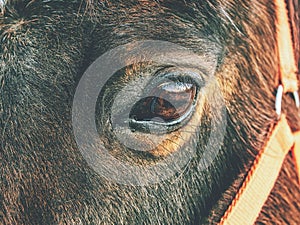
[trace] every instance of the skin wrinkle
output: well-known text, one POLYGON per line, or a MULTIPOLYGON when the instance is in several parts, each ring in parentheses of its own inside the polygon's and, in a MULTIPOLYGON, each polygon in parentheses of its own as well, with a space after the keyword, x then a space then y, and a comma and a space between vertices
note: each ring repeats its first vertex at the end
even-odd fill
MULTIPOLYGON (((274 8, 271 0, 237 1, 88 1, 75 0, 69 1, 56 0, 44 1, 8 0, 5 9, 5 17, 0 17, 0 132, 2 136, 0 154, 0 224, 192 224, 216 224, 232 200, 255 156, 263 144, 269 128, 276 120, 273 104, 276 83, 273 76, 277 73, 277 63, 275 45, 274 8), (87 164, 80 153, 74 139, 71 121, 72 100, 78 81, 89 64, 108 50, 131 41, 147 39, 164 40, 176 43, 188 48, 201 55, 205 49, 217 54, 217 45, 223 49, 215 74, 224 97, 228 115, 228 125, 223 147, 212 166, 206 171, 196 171, 209 129, 209 124, 215 114, 204 110, 201 119, 201 131, 197 140, 193 140, 187 145, 197 149, 197 154, 185 168, 169 180, 146 187, 123 186, 109 181, 97 175, 87 164), (30 21, 15 28, 20 21, 30 21), (207 39, 206 46, 198 39, 207 39), (14 32, 5 33, 3 27, 14 32), (221 8, 225 10, 226 14, 220 12, 221 8)), ((296 216, 285 216, 285 207, 276 207, 284 201, 290 210, 287 215, 293 215, 299 211, 294 196, 299 196, 299 192, 293 182, 295 175, 289 162, 279 178, 278 183, 285 187, 291 184, 290 188, 293 192, 275 187, 258 220, 259 225, 280 222, 293 224, 296 216)), ((283 112, 289 111, 291 123, 295 129, 299 127, 299 121, 296 117, 297 112, 290 108, 293 102, 288 96, 284 96, 283 112)))

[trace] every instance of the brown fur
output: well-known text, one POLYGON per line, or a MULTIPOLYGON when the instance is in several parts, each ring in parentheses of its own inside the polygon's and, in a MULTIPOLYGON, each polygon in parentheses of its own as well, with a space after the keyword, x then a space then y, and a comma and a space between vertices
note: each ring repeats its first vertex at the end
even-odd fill
MULTIPOLYGON (((231 0, 183 1, 84 1, 78 0, 66 1, 8 0, 3 15, 0 19, 0 224, 188 224, 217 223, 235 195, 255 156, 264 144, 269 128, 278 120, 273 107, 277 85, 278 63, 276 45, 274 4, 272 0, 236 1, 231 0), (145 187, 127 186, 111 182, 98 175, 89 167, 79 151, 74 139, 71 121, 72 101, 78 81, 87 67, 98 57, 110 49, 133 40, 156 39, 170 41, 186 47, 200 55, 215 54, 218 60, 215 76, 218 81, 225 100, 228 122, 224 144, 213 164, 205 171, 196 171, 209 131, 209 121, 215 116, 214 112, 205 111, 197 138, 186 144, 191 148, 197 148, 197 153, 188 166, 169 180, 145 187)), ((289 155, 276 184, 257 221, 260 224, 297 224, 299 219, 299 191, 295 183, 296 175, 289 155)), ((289 121, 295 131, 300 127, 299 112, 294 108, 291 96, 285 95, 283 110, 289 117, 289 121)), ((109 86, 105 89, 113 96, 115 89, 109 86)), ((103 114, 109 114, 109 108, 103 114)))

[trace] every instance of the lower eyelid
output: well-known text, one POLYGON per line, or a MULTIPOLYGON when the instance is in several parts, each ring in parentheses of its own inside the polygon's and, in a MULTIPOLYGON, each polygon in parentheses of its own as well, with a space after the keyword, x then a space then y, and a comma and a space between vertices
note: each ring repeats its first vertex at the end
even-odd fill
POLYGON ((195 108, 194 113, 191 118, 187 125, 174 132, 167 134, 163 141, 158 144, 156 148, 150 151, 151 154, 156 157, 165 157, 179 150, 187 143, 193 138, 196 138, 198 131, 198 127, 200 127, 201 119, 203 111, 204 106, 204 102, 200 97, 198 100, 195 108))

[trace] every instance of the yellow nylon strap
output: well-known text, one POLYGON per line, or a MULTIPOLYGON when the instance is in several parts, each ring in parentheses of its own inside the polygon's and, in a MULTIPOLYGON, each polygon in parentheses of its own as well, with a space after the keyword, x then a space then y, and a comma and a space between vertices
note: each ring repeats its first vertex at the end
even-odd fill
POLYGON ((298 85, 296 73, 297 73, 297 69, 295 59, 292 40, 292 35, 288 17, 288 12, 286 6, 285 0, 275 0, 276 11, 277 23, 277 39, 279 58, 279 63, 280 79, 284 89, 284 93, 289 92, 293 92, 298 90, 298 85))
POLYGON ((299 186, 300 184, 300 131, 294 133, 295 141, 295 145, 293 149, 293 156, 295 163, 296 171, 297 169, 298 180, 299 186))
POLYGON ((292 147, 294 143, 294 137, 284 115, 282 115, 265 146, 256 158, 242 185, 235 198, 222 218, 219 224, 222 225, 250 225, 254 223, 270 193, 275 183, 280 171, 286 155, 292 147))
MULTIPOLYGON (((283 114, 272 132, 270 137, 265 146, 256 158, 242 185, 234 199, 222 218, 219 224, 222 225, 253 225, 270 193, 276 181, 287 153, 292 149, 295 162, 295 166, 297 169, 299 185, 300 183, 300 131, 292 134, 291 130, 284 115, 283 114)), ((294 53, 291 32, 285 0, 275 0, 277 23, 277 43, 279 58, 279 67, 280 79, 284 93, 290 92, 294 92, 298 90, 297 70, 294 53)))

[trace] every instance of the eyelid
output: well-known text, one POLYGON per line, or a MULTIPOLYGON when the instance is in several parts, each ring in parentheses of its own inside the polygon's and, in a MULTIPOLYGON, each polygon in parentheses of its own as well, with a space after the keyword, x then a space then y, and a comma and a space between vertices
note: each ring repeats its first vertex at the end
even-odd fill
POLYGON ((187 90, 192 88, 193 84, 189 83, 177 82, 171 82, 167 83, 164 83, 158 86, 160 88, 168 92, 177 93, 183 92, 187 90), (171 88, 175 86, 176 83, 177 89, 173 88, 171 88))
POLYGON ((154 121, 146 121, 148 122, 142 121, 138 121, 134 119, 130 119, 130 122, 133 122, 137 124, 143 124, 147 123, 149 125, 154 126, 152 127, 157 126, 175 126, 177 124, 181 123, 188 118, 188 114, 189 116, 193 110, 194 112, 194 105, 191 105, 193 106, 189 108, 188 111, 185 112, 179 119, 166 123, 154 121))
POLYGON ((157 86, 162 85, 162 81, 166 80, 165 81, 165 83, 178 82, 185 83, 185 85, 188 83, 197 85, 199 89, 200 88, 204 87, 206 82, 206 75, 201 71, 197 69, 193 68, 186 68, 170 67, 167 67, 157 70, 153 76, 153 79, 151 79, 149 85, 144 89, 144 93, 148 93, 147 92, 154 87, 159 87, 157 86))

